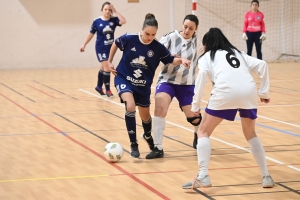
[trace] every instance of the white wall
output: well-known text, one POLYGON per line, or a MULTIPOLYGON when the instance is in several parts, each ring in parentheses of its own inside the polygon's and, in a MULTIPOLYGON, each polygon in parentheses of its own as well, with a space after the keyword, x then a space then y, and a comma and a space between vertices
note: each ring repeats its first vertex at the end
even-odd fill
MULTIPOLYGON (((0 42, 1 46, 0 53, 0 69, 48 68, 59 67, 84 67, 99 66, 95 53, 94 47, 96 36, 88 44, 84 53, 80 53, 79 49, 88 34, 93 19, 101 15, 101 7, 104 1, 90 0, 0 0, 0 25, 1 29, 0 34, 0 42)), ((159 25, 157 36, 158 40, 164 34, 170 32, 170 0, 142 0, 138 3, 128 3, 127 0, 109 0, 115 7, 127 20, 127 24, 116 29, 116 36, 120 36, 126 32, 138 32, 141 30, 145 15, 148 13, 153 13, 158 21, 159 25)), ((174 29, 180 29, 182 25, 182 21, 185 15, 185 0, 173 0, 174 4, 174 29)), ((119 51, 114 60, 118 60, 121 55, 119 51)))

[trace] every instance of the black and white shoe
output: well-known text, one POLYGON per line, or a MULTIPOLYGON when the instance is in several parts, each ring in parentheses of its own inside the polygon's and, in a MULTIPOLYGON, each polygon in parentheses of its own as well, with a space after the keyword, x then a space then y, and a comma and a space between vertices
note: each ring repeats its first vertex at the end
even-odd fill
POLYGON ((146 157, 146 159, 152 159, 164 157, 164 153, 163 149, 161 150, 160 150, 156 147, 155 147, 152 152, 149 153, 146 157))
POLYGON ((152 136, 151 134, 148 138, 145 134, 144 132, 142 135, 142 137, 147 143, 150 149, 150 150, 154 150, 154 141, 152 136))

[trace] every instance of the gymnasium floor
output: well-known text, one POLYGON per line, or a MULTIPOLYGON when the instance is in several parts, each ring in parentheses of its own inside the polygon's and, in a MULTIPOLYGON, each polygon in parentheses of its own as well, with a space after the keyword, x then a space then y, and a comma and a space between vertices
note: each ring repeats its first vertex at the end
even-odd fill
MULTIPOLYGON (((265 104, 259 103, 257 126, 257 133, 265 148, 270 173, 276 183, 276 187, 269 189, 262 189, 260 173, 241 131, 240 120, 238 116, 234 122, 223 121, 211 136, 212 154, 209 168, 213 187, 208 189, 182 190, 181 184, 190 180, 198 171, 196 150, 192 148, 193 129, 186 121, 175 99, 171 104, 167 118, 167 123, 164 140, 165 158, 150 160, 144 159, 149 150, 146 144, 140 137, 142 131, 141 122, 137 115, 137 126, 141 155, 140 159, 129 158, 129 141, 126 131, 124 119, 124 106, 120 103, 113 86, 114 98, 101 97, 94 90, 98 68, 76 68, 21 70, 2 70, 0 74, 0 200, 17 199, 106 199, 144 199, 215 199, 219 200, 228 199, 300 199, 300 70, 300 62, 290 62, 288 63, 269 63, 271 86, 271 103, 265 104), (115 164, 107 163, 103 155, 104 146, 109 142, 118 142, 124 146, 125 154, 121 161, 115 164)), ((205 107, 210 94, 211 84, 207 84, 202 106, 205 107)), ((152 115, 154 106, 150 108, 152 115)), ((152 95, 152 105, 154 100, 152 95)))

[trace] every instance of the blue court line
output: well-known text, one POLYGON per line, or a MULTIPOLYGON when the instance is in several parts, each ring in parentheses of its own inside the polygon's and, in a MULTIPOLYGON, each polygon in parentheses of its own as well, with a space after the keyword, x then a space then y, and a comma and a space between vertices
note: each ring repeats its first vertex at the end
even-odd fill
MULTIPOLYGON (((279 129, 269 126, 264 125, 257 123, 255 123, 255 125, 268 129, 273 130, 289 135, 296 137, 299 137, 300 139, 300 135, 295 133, 290 132, 283 130, 279 129)), ((237 120, 241 121, 241 118, 236 117, 235 120, 237 120)), ((201 110, 205 111, 205 108, 201 108, 201 110)))
MULTIPOLYGON (((273 130, 289 135, 296 137, 299 137, 300 139, 300 135, 298 134, 283 130, 269 126, 257 123, 255 123, 255 125, 268 129, 273 130)), ((236 118, 234 119, 238 120, 242 121, 241 120, 240 118, 236 118)))

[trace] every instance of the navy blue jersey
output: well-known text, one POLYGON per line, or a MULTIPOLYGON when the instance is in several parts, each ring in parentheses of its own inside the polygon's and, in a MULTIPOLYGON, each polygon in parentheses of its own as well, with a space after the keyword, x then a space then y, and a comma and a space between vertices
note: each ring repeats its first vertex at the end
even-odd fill
POLYGON ((161 61, 165 64, 172 63, 174 58, 166 48, 166 47, 156 40, 153 40, 150 44, 146 44, 141 41, 139 33, 132 34, 126 33, 120 37, 115 40, 115 43, 120 50, 123 51, 123 54, 119 64, 116 69, 117 71, 117 75, 115 79, 115 85, 118 85, 118 79, 122 79, 130 83, 132 86, 131 88, 136 92, 143 95, 151 95, 151 84, 152 84, 156 69, 161 61))
POLYGON ((94 20, 92 25, 91 28, 90 33, 95 34, 97 31, 96 49, 97 49, 101 48, 103 51, 108 52, 110 51, 111 46, 114 41, 114 34, 116 27, 117 26, 121 26, 120 24, 120 20, 116 17, 112 17, 108 20, 104 20, 99 17, 94 20))

